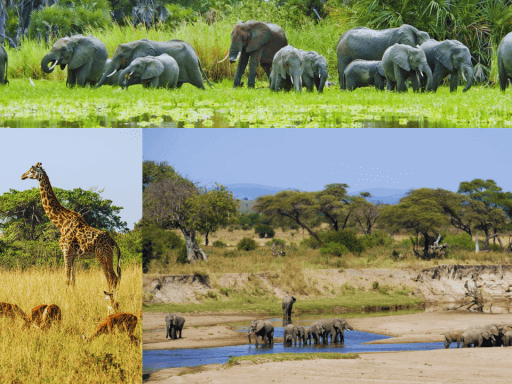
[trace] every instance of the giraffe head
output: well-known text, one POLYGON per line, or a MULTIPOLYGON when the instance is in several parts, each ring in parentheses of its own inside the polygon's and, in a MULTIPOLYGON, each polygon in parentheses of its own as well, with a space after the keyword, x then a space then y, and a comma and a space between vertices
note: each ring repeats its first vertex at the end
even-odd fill
POLYGON ((31 167, 27 172, 22 175, 21 179, 23 180, 29 178, 27 179, 32 179, 39 180, 41 176, 42 176, 44 171, 41 163, 37 163, 36 165, 31 167))

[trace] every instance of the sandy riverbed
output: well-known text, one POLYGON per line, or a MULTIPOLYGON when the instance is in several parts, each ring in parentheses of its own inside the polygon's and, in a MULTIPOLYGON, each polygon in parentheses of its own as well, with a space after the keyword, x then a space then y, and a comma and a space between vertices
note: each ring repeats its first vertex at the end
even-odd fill
MULTIPOLYGON (((175 383, 234 383, 258 381, 258 383, 305 383, 313 380, 325 378, 330 382, 371 383, 381 382, 410 383, 454 383, 460 381, 471 383, 475 382, 510 383, 512 375, 512 367, 509 363, 512 356, 512 348, 483 348, 479 349, 452 349, 446 350, 361 354, 358 360, 323 360, 254 364, 246 364, 228 369, 218 365, 207 366, 199 373, 177 376, 184 368, 165 369, 152 374, 148 382, 175 383)), ((345 317, 355 330, 395 336, 391 339, 381 340, 373 343, 396 343, 444 341, 444 332, 450 329, 464 329, 471 325, 493 323, 512 323, 512 314, 489 314, 458 312, 440 312, 352 319, 345 317)), ((144 334, 144 349, 168 349, 213 347, 248 344, 247 336, 243 333, 236 332, 223 324, 254 319, 256 316, 244 315, 204 314, 187 314, 183 339, 175 340, 165 339, 165 313, 145 313, 143 322, 144 334)))

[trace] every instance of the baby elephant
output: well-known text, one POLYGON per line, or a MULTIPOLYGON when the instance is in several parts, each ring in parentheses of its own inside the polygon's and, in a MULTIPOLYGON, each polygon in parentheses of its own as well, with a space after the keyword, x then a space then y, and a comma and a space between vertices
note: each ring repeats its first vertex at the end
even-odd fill
POLYGON ((445 348, 449 348, 450 344, 453 342, 457 342, 457 348, 459 348, 462 339, 463 331, 458 331, 451 329, 445 333, 445 348))
POLYGON ((379 72, 384 72, 381 61, 369 61, 357 59, 351 62, 346 68, 344 72, 344 80, 346 85, 346 89, 353 90, 360 87, 373 86, 377 89, 384 90, 386 77, 379 72), (379 71, 379 66, 382 69, 379 71))
POLYGON ((167 54, 163 54, 159 56, 151 56, 139 57, 132 61, 130 65, 121 72, 119 81, 123 87, 127 87, 130 85, 141 84, 145 87, 163 87, 172 88, 177 86, 179 74, 179 68, 175 59, 167 54))
POLYGON ((310 51, 305 53, 303 57, 303 67, 302 78, 303 84, 309 91, 313 91, 315 86, 319 93, 322 93, 328 76, 327 65, 327 61, 325 57, 319 54, 315 51, 310 51))

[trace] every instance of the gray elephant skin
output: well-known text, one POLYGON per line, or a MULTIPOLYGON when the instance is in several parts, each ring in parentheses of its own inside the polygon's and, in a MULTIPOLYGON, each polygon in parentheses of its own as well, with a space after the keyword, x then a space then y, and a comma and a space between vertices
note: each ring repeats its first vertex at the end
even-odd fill
POLYGON ((319 54, 315 51, 309 51, 304 54, 303 59, 302 84, 309 91, 313 91, 315 86, 318 92, 318 93, 322 93, 325 86, 328 76, 327 65, 327 61, 325 57, 319 54))
POLYGON ((182 331, 185 321, 184 317, 178 314, 171 313, 166 316, 165 320, 166 326, 166 338, 170 337, 172 339, 182 338, 182 331))
POLYGON ((141 84, 145 87, 160 87, 173 88, 177 86, 179 74, 179 68, 175 59, 166 54, 154 57, 150 56, 136 58, 130 65, 121 72, 120 77, 122 86, 125 87, 136 84, 141 84))
POLYGON ((273 338, 274 328, 271 322, 267 320, 253 320, 248 328, 248 335, 249 343, 251 343, 251 334, 254 333, 255 337, 255 342, 256 348, 258 345, 258 336, 262 337, 262 342, 269 345, 269 346, 273 345, 273 338))
POLYGON ((487 346, 494 346, 495 342, 495 336, 490 329, 487 329, 483 327, 470 327, 464 331, 462 336, 462 340, 463 348, 466 348, 471 346, 478 347, 487 346))
POLYGON ((356 59, 371 60, 381 60, 386 49, 397 43, 415 47, 422 44, 430 38, 427 32, 421 31, 410 25, 404 24, 398 28, 394 28, 382 30, 374 30, 363 27, 357 27, 349 30, 342 34, 337 46, 338 72, 339 80, 341 89, 345 89, 345 83, 343 79, 344 72, 349 63, 356 59))
POLYGON ((344 343, 344 330, 353 330, 353 328, 347 323, 345 319, 335 318, 329 319, 319 321, 325 326, 326 332, 326 340, 328 344, 329 338, 329 334, 331 337, 331 342, 338 343, 344 343))
POLYGON ((3 46, 4 45, 0 45, 0 84, 7 84, 9 83, 7 78, 8 66, 8 56, 7 52, 3 46))
MULTIPOLYGON (((424 72, 427 77, 426 89, 431 91, 432 85, 432 73, 427 62, 426 56, 422 49, 412 47, 402 44, 395 44, 386 50, 382 58, 382 67, 383 71, 379 72, 386 77, 388 91, 397 89, 398 92, 407 92, 407 87, 406 80, 411 78, 413 90, 417 93, 420 89, 418 77, 422 77, 424 72)), ((378 67, 379 71, 381 71, 381 67, 378 67)))
POLYGON ((99 81, 102 75, 108 55, 105 44, 98 39, 92 36, 74 35, 75 36, 61 38, 56 41, 50 52, 45 55, 41 62, 41 68, 46 73, 51 73, 58 63, 63 71, 66 66, 68 67, 66 84, 71 87, 77 85, 84 87, 88 83, 93 86, 99 81), (47 66, 52 63, 51 67, 47 66))
POLYGON ((455 330, 450 330, 445 333, 445 348, 449 348, 449 347, 452 342, 456 342, 457 344, 457 348, 459 348, 462 340, 463 331, 455 330))
POLYGON ((251 20, 246 22, 241 21, 234 26, 231 35, 231 45, 227 56, 221 62, 229 58, 232 64, 239 58, 238 64, 234 80, 234 87, 242 87, 241 78, 249 62, 248 85, 249 88, 254 88, 255 84, 256 71, 258 64, 264 69, 269 79, 273 60, 276 53, 288 44, 286 36, 284 32, 278 25, 268 22, 264 22, 251 20))
POLYGON ((282 89, 288 91, 293 88, 296 92, 301 92, 302 86, 302 77, 305 51, 297 49, 289 45, 287 45, 278 51, 274 57, 272 70, 270 76, 270 89, 274 91, 278 91, 282 89))
POLYGON ((509 81, 512 81, 512 31, 504 37, 500 43, 498 50, 498 73, 500 85, 500 90, 505 91, 508 85, 509 81))
POLYGON ((306 330, 303 326, 290 324, 285 327, 284 332, 284 346, 291 346, 291 344, 297 345, 297 340, 299 344, 305 345, 306 341, 306 330))
MULTIPOLYGON (((464 93, 471 88, 473 77, 473 67, 471 61, 471 55, 469 49, 463 44, 456 40, 446 40, 441 42, 431 39, 419 46, 425 53, 430 68, 433 73, 433 78, 432 91, 436 91, 441 81, 449 75, 451 75, 450 82, 450 92, 456 91, 459 81, 459 73, 467 82, 466 86, 463 90, 464 93)), ((425 84, 425 79, 422 79, 422 84, 425 84)))
POLYGON ((293 296, 285 296, 282 303, 283 317, 289 317, 291 316, 292 308, 293 304, 297 301, 296 300, 293 296))
POLYGON ((327 332, 325 326, 319 321, 314 321, 309 328, 308 338, 311 342, 311 337, 316 345, 322 342, 324 343, 322 344, 327 344, 326 339, 327 335, 326 334, 327 332))
POLYGON ((370 60, 364 60, 358 59, 351 62, 346 68, 344 74, 344 79, 346 90, 353 90, 360 87, 375 86, 375 89, 384 90, 386 80, 385 76, 380 73, 378 69, 382 65, 382 61, 370 60))
MULTIPOLYGON (((114 86, 116 85, 120 85, 119 80, 119 78, 120 72, 118 71, 111 76, 106 78, 104 85, 110 85, 114 86)), ((105 67, 102 73, 104 73, 104 72, 109 65, 110 65, 111 60, 110 58, 106 60, 105 67)))
POLYGON ((143 39, 136 41, 119 45, 116 50, 109 65, 104 72, 97 86, 98 87, 104 84, 107 78, 117 71, 125 69, 138 57, 153 56, 159 56, 163 54, 167 54, 175 59, 179 68, 179 76, 177 86, 180 87, 185 83, 189 83, 201 89, 205 88, 201 74, 204 76, 209 85, 211 85, 204 72, 196 52, 191 45, 181 40, 172 40, 160 42, 143 39))

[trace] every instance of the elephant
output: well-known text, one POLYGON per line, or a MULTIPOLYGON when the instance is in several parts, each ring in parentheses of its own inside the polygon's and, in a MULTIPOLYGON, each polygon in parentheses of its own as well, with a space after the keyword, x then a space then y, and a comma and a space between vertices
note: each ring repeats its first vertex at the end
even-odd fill
POLYGON ((270 89, 274 91, 279 91, 280 89, 289 90, 293 87, 297 92, 301 92, 302 84, 302 77, 305 51, 297 49, 289 45, 287 45, 281 49, 274 55, 273 66, 270 76, 270 89))
POLYGON ((166 328, 166 338, 170 337, 170 339, 175 339, 182 338, 182 331, 185 321, 184 317, 178 314, 173 313, 169 313, 165 318, 166 328), (179 332, 179 337, 178 335, 179 332))
MULTIPOLYGON (((117 72, 111 76, 106 78, 104 85, 120 85, 119 81, 120 75, 119 77, 120 72, 119 71, 117 72)), ((104 70, 102 73, 106 70, 106 69, 110 64, 111 60, 110 58, 106 61, 104 70)))
POLYGON ((508 85, 509 81, 512 81, 512 31, 504 37, 500 43, 498 50, 498 74, 500 85, 501 91, 505 91, 508 85))
POLYGON ((319 54, 315 51, 310 51, 304 54, 303 59, 302 85, 306 87, 308 91, 313 91, 315 86, 318 92, 318 93, 322 93, 326 83, 328 76, 327 65, 327 61, 325 57, 319 54))
MULTIPOLYGON (((284 338, 284 346, 291 346, 295 338, 295 325, 290 324, 285 327, 283 336, 284 338)), ((295 343, 296 345, 296 340, 295 343)))
POLYGON ((336 318, 331 319, 323 320, 320 321, 324 326, 326 330, 326 340, 328 344, 328 340, 330 334, 331 338, 331 342, 338 343, 338 341, 343 344, 344 342, 344 335, 343 330, 354 330, 344 319, 336 318), (339 339, 337 338, 339 334, 339 339))
POLYGON ((506 346, 512 346, 512 330, 509 330, 504 334, 503 339, 503 345, 506 346))
POLYGON ((285 296, 282 303, 283 317, 291 317, 292 307, 296 300, 293 296, 285 296))
POLYGON ((462 337, 464 331, 459 331, 451 329, 444 334, 445 336, 445 348, 449 348, 449 347, 452 342, 457 342, 457 348, 459 348, 461 343, 462 337))
POLYGON ((315 343, 315 344, 319 344, 321 342, 321 338, 323 340, 323 344, 326 344, 326 336, 327 338, 326 331, 327 333, 325 326, 319 321, 314 321, 309 328, 308 338, 311 342, 311 337, 315 343))
POLYGON ((173 88, 177 86, 179 74, 179 68, 175 59, 166 54, 162 54, 162 55, 154 57, 153 56, 139 57, 132 61, 132 63, 120 73, 121 84, 124 88, 134 84, 141 84, 145 87, 162 87, 173 88))
POLYGON ((273 338, 274 328, 271 322, 267 320, 253 320, 250 325, 248 329, 248 335, 249 343, 251 343, 251 333, 255 333, 255 342, 256 348, 258 345, 258 336, 262 336, 262 341, 270 346, 273 345, 273 338))
POLYGON ((140 40, 119 45, 115 51, 109 66, 108 65, 96 87, 99 87, 103 85, 108 77, 120 70, 127 68, 135 58, 149 56, 159 56, 165 53, 174 58, 178 64, 179 72, 177 87, 181 87, 185 83, 189 83, 201 89, 205 89, 201 74, 204 76, 208 84, 211 85, 203 70, 196 52, 191 45, 181 40, 171 40, 163 42, 152 41, 147 39, 140 40))
POLYGON ((289 341, 291 346, 291 342, 292 340, 294 345, 297 345, 297 338, 300 346, 302 340, 302 345, 305 345, 306 341, 306 330, 303 326, 290 324, 285 327, 284 334, 284 344, 287 345, 289 341))
POLYGON ((404 24, 398 28, 394 28, 382 30, 374 30, 364 27, 357 27, 349 30, 342 34, 337 46, 338 72, 340 85, 340 89, 345 89, 345 83, 343 77, 344 72, 349 63, 356 59, 371 60, 381 60, 385 51, 391 46, 397 43, 415 47, 430 39, 428 32, 421 31, 410 25, 404 24))
POLYGON ((432 85, 432 73, 428 65, 425 53, 420 48, 414 48, 404 44, 395 44, 386 50, 382 58, 382 67, 378 67, 379 72, 386 77, 387 85, 387 90, 394 90, 396 87, 398 92, 407 91, 406 80, 410 78, 412 81, 413 90, 416 92, 420 90, 417 72, 422 76, 424 71, 427 77, 426 89, 431 91, 432 85))
POLYGON ((9 84, 9 82, 7 78, 8 68, 8 56, 7 52, 3 46, 4 45, 0 45, 0 84, 9 84))
POLYGON ((486 342, 494 345, 495 339, 493 334, 488 330, 481 328, 472 328, 464 331, 462 337, 462 342, 463 348, 467 348, 472 345, 475 347, 481 347, 486 342))
POLYGON ((482 344, 478 346, 485 347, 491 347, 495 346, 497 341, 501 344, 500 332, 498 326, 498 325, 491 323, 492 324, 487 324, 482 326, 476 325, 468 327, 466 330, 470 330, 477 329, 487 331, 491 334, 492 338, 486 337, 484 337, 482 344))
POLYGON ((253 89, 255 85, 256 70, 259 63, 270 79, 271 68, 275 54, 282 48, 288 44, 286 36, 284 32, 278 25, 268 22, 264 22, 251 20, 244 23, 241 21, 235 25, 231 34, 231 45, 228 53, 224 59, 218 63, 222 62, 229 57, 231 64, 240 58, 237 68, 234 80, 234 87, 242 87, 241 79, 247 65, 249 62, 248 87, 253 89))
MULTIPOLYGON (((441 42, 431 39, 419 46, 425 53, 430 68, 433 73, 432 91, 436 91, 442 79, 451 74, 450 85, 450 92, 456 92, 459 80, 459 73, 467 82, 466 87, 462 90, 465 92, 470 89, 473 81, 473 67, 471 61, 471 55, 469 49, 463 44, 456 40, 446 40, 441 42)), ((422 88, 424 88, 425 79, 422 79, 422 88)))
POLYGON ((368 61, 366 60, 356 59, 347 66, 344 72, 344 82, 347 90, 353 90, 360 87, 370 86, 374 85, 376 89, 384 90, 386 78, 381 74, 382 70, 379 73, 378 66, 382 67, 382 62, 374 60, 368 61))
POLYGON ((63 71, 67 64, 68 67, 67 78, 66 84, 71 87, 78 85, 83 87, 88 83, 93 86, 99 81, 102 75, 108 55, 105 44, 98 39, 92 36, 75 35, 70 37, 64 37, 57 40, 50 52, 45 55, 41 62, 41 67, 44 73, 51 73, 58 63, 63 71), (51 67, 47 67, 51 63, 51 67))

